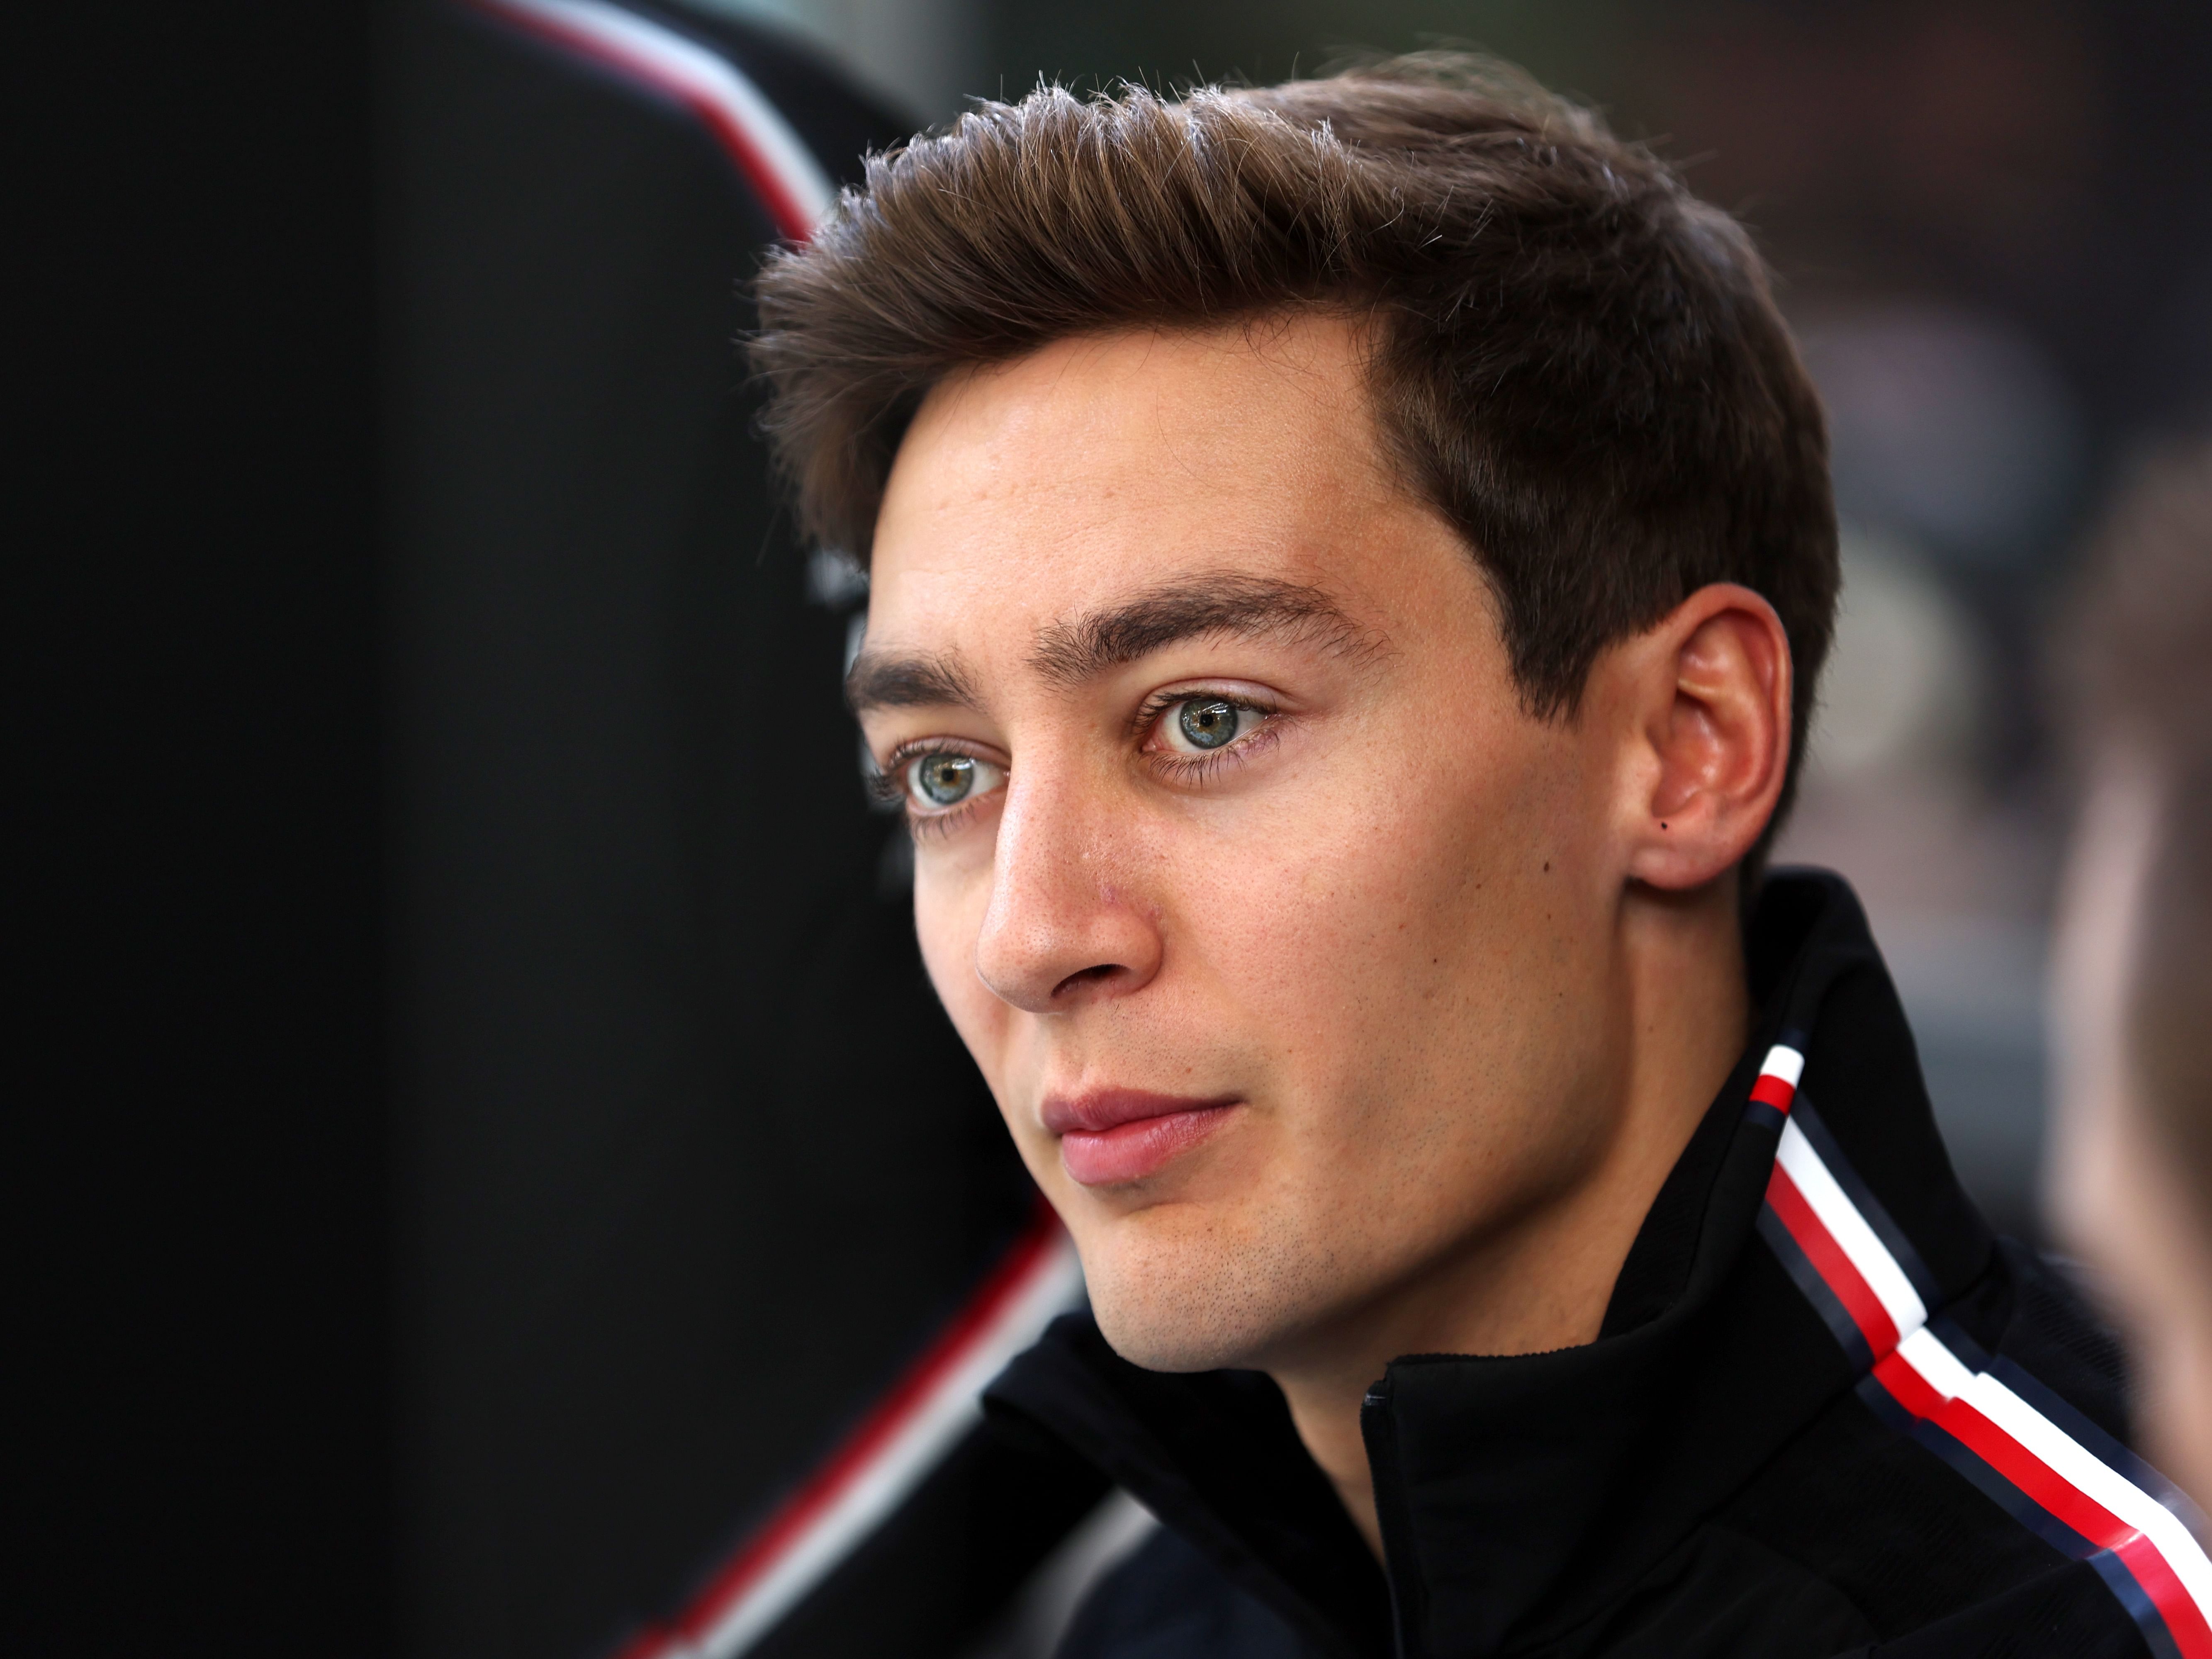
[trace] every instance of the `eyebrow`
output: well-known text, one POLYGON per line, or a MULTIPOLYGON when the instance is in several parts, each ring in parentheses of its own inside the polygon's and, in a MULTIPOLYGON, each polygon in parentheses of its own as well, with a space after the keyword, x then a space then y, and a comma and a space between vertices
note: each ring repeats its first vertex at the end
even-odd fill
POLYGON ((872 653, 864 647, 856 656, 845 678, 847 702, 855 714, 882 708, 951 707, 975 708, 979 705, 969 678, 958 658, 949 653, 895 655, 872 653))
POLYGON ((1072 622, 1052 624, 1042 630, 1030 663, 1043 678, 1068 688, 1174 644, 1205 637, 1273 638, 1316 645, 1335 654, 1354 654, 1373 650, 1378 642, 1357 626, 1328 594, 1315 587, 1228 571, 1182 578, 1072 622))
MULTIPOLYGON (((1232 571, 1189 575, 1074 620, 1049 624, 1041 630, 1029 665, 1051 684, 1069 689, 1176 643, 1205 637, 1274 638, 1315 645, 1334 654, 1366 654, 1380 644, 1319 588, 1232 571)), ((971 678, 959 658, 951 653, 876 654, 863 648, 846 677, 846 698, 855 714, 882 708, 980 707, 971 678)))

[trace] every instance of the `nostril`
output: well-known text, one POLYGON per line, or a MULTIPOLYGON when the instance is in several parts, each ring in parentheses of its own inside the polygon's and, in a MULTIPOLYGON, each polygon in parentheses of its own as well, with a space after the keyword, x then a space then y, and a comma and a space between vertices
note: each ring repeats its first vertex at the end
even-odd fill
POLYGON ((1065 994, 1093 983, 1103 982, 1125 971, 1120 964, 1106 963, 1094 965, 1068 975, 1054 987, 1051 996, 1056 1000, 1065 994))

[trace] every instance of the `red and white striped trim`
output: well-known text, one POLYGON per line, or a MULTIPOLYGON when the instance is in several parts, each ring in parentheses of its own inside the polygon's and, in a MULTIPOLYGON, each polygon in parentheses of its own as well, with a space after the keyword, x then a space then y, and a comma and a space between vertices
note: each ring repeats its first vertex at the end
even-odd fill
POLYGON ((1875 1377, 1908 1413, 1948 1433, 2057 1520, 2095 1547, 2118 1556, 2145 1595, 2185 1659, 2203 1659, 2212 1653, 2212 1563, 2184 1522, 2156 1498, 2094 1455, 2002 1381, 1985 1371, 1971 1371, 1935 1334, 1924 1328, 1908 1333, 1875 1368, 1875 1377))
POLYGON ((1802 1076, 1804 1061, 1802 1053, 1791 1047, 1777 1044, 1771 1048, 1750 1092, 1750 1100, 1786 1116, 1802 1076))
POLYGON ((754 83, 723 57, 676 31, 603 0, 475 0, 483 8, 526 31, 618 71, 689 107, 711 130, 770 213, 781 235, 804 242, 836 201, 836 187, 798 133, 754 83))
MULTIPOLYGON (((2184 1659, 2212 1659, 2212 1561, 2186 1524, 2153 1494, 2108 1464, 1996 1376, 1968 1366, 1927 1324, 1929 1311, 1911 1278, 1796 1121, 1785 1120, 1767 1194, 1768 1206, 1872 1352, 1874 1379, 1910 1418, 1942 1431, 2097 1551, 2108 1552, 2126 1567, 2184 1659)), ((1777 1046, 1762 1073, 1789 1085, 1753 1098, 1786 1114, 1803 1066, 1802 1053, 1777 1046)))
POLYGON ((980 1392, 1009 1361, 1036 1341, 1053 1318, 1081 1303, 1084 1279, 1073 1245, 1054 1216, 1041 1205, 1038 1218, 928 1349, 821 1467, 737 1552, 673 1627, 648 1632, 624 1650, 624 1659, 734 1659, 767 1634, 901 1504, 981 1419, 980 1392))
POLYGON ((1876 1359, 1894 1348, 1902 1334, 1923 1328, 1929 1312, 1908 1275, 1828 1168, 1797 1122, 1784 1122, 1766 1200, 1853 1318, 1876 1359))

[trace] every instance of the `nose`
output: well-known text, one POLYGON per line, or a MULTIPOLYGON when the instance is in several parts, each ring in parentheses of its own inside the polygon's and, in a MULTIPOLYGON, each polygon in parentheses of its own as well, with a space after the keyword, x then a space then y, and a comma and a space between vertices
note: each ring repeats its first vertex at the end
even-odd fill
POLYGON ((1033 1013, 1060 1013, 1132 994, 1151 981, 1159 970, 1163 949, 1156 908, 1129 878, 1143 860, 1132 857, 1127 817, 1073 779, 1055 779, 1032 772, 1012 779, 996 837, 991 894, 976 946, 976 972, 986 986, 1006 1003, 1033 1013))

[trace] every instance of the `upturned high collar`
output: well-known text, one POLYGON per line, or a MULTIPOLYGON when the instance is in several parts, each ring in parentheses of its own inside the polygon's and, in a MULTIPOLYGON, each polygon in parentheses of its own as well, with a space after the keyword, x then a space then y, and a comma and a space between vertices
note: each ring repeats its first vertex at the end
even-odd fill
POLYGON ((1805 1314, 1805 1298, 1755 1233, 1775 1162, 1779 1119, 1753 1104, 1763 1063, 1780 1043, 1805 1057, 1797 1091, 1918 1256, 1939 1304, 1960 1296, 1989 1264, 1993 1238, 1954 1179, 1932 1118, 1906 1021, 1854 895, 1838 877, 1788 870, 1767 878, 1746 932, 1757 1018, 1750 1043, 1671 1172, 1631 1248, 1595 1342, 1556 1352, 1507 1357, 1417 1354, 1392 1361, 1361 1412, 1389 1565, 1380 1569, 1296 1433, 1275 1384, 1253 1371, 1176 1375, 1145 1371, 1115 1355, 1088 1315, 1066 1316, 992 1385, 986 1407, 1018 1432, 1046 1431, 1093 1462, 1327 1653, 1420 1658, 1574 1648, 1574 1632, 1603 1619, 1862 1374, 1848 1349, 1805 1314))

